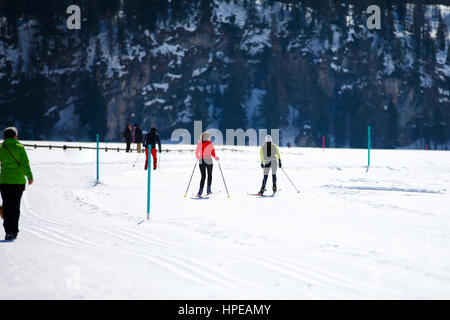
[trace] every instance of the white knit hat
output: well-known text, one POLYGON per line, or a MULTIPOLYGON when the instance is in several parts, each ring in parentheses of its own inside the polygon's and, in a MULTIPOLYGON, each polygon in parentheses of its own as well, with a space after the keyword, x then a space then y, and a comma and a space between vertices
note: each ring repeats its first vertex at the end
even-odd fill
POLYGON ((12 135, 13 132, 15 136, 18 136, 18 132, 17 128, 13 127, 8 127, 3 130, 3 137, 10 135, 12 135))
POLYGON ((265 140, 265 142, 272 142, 272 137, 270 135, 266 135, 265 140))

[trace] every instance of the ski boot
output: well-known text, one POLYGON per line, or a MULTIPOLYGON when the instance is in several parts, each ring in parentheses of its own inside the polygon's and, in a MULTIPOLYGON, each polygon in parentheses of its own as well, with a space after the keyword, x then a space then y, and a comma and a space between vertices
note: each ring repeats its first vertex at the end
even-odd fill
POLYGON ((203 192, 203 190, 201 187, 198 192, 197 197, 201 197, 203 192))
POLYGON ((276 175, 272 175, 272 182, 273 186, 272 188, 274 195, 277 191, 277 179, 276 175))
POLYGON ((11 241, 16 239, 17 235, 11 233, 7 233, 5 237, 5 241, 11 241))
POLYGON ((207 188, 207 195, 212 194, 211 188, 209 185, 207 188))
POLYGON ((266 189, 262 187, 261 189, 257 194, 257 195, 262 196, 266 190, 266 189))

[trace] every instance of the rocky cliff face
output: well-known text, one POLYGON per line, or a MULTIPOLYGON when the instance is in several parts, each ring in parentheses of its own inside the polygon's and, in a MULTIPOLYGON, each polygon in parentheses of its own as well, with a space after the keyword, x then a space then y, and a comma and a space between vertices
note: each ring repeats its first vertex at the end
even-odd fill
POLYGON ((368 124, 372 127, 374 146, 386 148, 405 146, 445 148, 450 135, 449 125, 450 117, 450 40, 447 24, 450 18, 450 7, 443 4, 425 5, 396 3, 382 6, 382 30, 367 30, 365 7, 357 2, 311 1, 276 2, 244 0, 186 1, 113 1, 108 5, 92 0, 82 10, 82 30, 66 30, 65 25, 65 2, 60 0, 49 12, 39 8, 34 11, 23 9, 21 0, 16 8, 4 6, 0 14, 0 107, 1 112, 0 125, 14 124, 20 127, 24 138, 90 140, 97 132, 108 141, 121 140, 121 133, 127 124, 136 122, 146 129, 155 124, 167 140, 175 128, 186 128, 192 131, 192 120, 203 120, 205 127, 232 128, 281 128, 282 144, 290 143, 302 146, 319 146, 324 135, 328 146, 365 147, 368 124))

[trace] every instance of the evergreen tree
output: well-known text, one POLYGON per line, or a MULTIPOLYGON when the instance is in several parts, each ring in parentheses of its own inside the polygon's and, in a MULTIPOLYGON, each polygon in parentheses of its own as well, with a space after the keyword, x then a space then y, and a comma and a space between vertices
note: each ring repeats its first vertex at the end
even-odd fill
POLYGON ((126 35, 126 30, 125 25, 122 19, 118 19, 117 24, 117 41, 121 54, 125 54, 126 52, 126 45, 125 41, 126 35))
POLYGON ((446 123, 442 116, 442 112, 440 107, 441 106, 437 105, 434 107, 433 114, 433 123, 432 132, 433 140, 435 141, 435 145, 439 145, 443 146, 444 145, 446 140, 445 133, 446 123))
POLYGON ((259 107, 260 121, 263 127, 267 129, 278 128, 285 126, 287 124, 285 119, 286 111, 286 106, 281 105, 279 87, 279 81, 275 75, 271 75, 266 88, 266 92, 259 107))
POLYGON ((200 0, 200 4, 199 9, 201 15, 200 22, 203 25, 209 23, 210 19, 211 19, 213 6, 213 2, 209 0, 200 0))
POLYGON ((395 148, 398 144, 398 132, 399 128, 398 119, 399 117, 398 112, 396 107, 391 100, 388 105, 388 134, 389 144, 386 146, 389 148, 395 148))
POLYGON ((188 13, 186 9, 187 5, 185 0, 179 0, 175 1, 170 1, 170 5, 172 16, 172 20, 176 22, 183 21, 185 21, 188 16, 188 13))
POLYGON ((396 11, 398 18, 398 23, 404 27, 405 27, 406 9, 406 5, 403 3, 397 3, 396 6, 396 11))
POLYGON ((436 37, 436 41, 437 41, 436 45, 439 50, 444 51, 446 47, 447 30, 447 26, 443 20, 442 19, 441 13, 439 9, 438 14, 438 25, 436 37))
POLYGON ((393 58, 394 62, 398 63, 402 63, 404 60, 404 53, 402 41, 400 38, 396 38, 394 43, 393 54, 393 58))
POLYGON ((21 137, 24 139, 33 139, 37 138, 39 134, 43 133, 47 128, 47 124, 44 115, 46 111, 46 106, 47 90, 49 83, 45 77, 39 73, 22 73, 19 77, 19 81, 14 89, 13 95, 16 100, 10 105, 14 107, 14 121, 18 123, 21 130, 21 137))
POLYGON ((292 8, 291 7, 290 15, 291 19, 288 21, 287 28, 292 37, 294 38, 299 34, 302 32, 302 28, 304 20, 302 14, 301 3, 296 2, 291 4, 292 8))
POLYGON ((447 44, 447 51, 446 64, 449 65, 450 65, 450 40, 447 44))
POLYGON ((386 10, 384 11, 385 13, 385 22, 383 22, 383 26, 382 30, 384 35, 385 40, 389 42, 389 43, 393 43, 395 38, 395 34, 396 30, 395 29, 395 25, 394 14, 392 6, 387 6, 386 10))
MULTIPOLYGON (((141 38, 143 30, 147 29, 151 31, 154 31, 157 20, 157 13, 159 12, 158 5, 158 1, 136 0, 131 1, 124 1, 124 10, 126 14, 127 28, 129 30, 134 34, 138 35, 138 38, 141 38)), ((182 1, 171 1, 171 3, 178 3, 182 1)))
POLYGON ((221 106, 219 114, 219 127, 224 133, 227 128, 228 129, 246 128, 248 121, 245 108, 245 84, 242 76, 236 69, 232 72, 229 84, 225 89, 221 101, 221 106))
POLYGON ((428 20, 424 23, 424 32, 422 45, 423 45, 424 52, 425 68, 428 74, 432 75, 435 73, 436 61, 436 42, 431 38, 430 33, 431 28, 430 23, 428 20))
POLYGON ((107 125, 106 120, 106 104, 100 88, 98 85, 95 76, 86 72, 82 81, 82 95, 80 99, 77 111, 81 124, 85 126, 89 138, 94 140, 96 135, 98 133, 101 137, 105 137, 107 125))
POLYGON ((13 119, 12 115, 12 111, 14 110, 12 102, 14 98, 14 88, 11 84, 11 80, 13 79, 13 69, 12 65, 10 61, 6 60, 6 56, 0 54, 0 61, 5 61, 3 65, 4 66, 0 66, 0 74, 3 74, 0 78, 0 88, 3 88, 0 91, 0 114, 2 115, 0 118, 0 126, 4 128, 14 123, 11 123, 13 119))
POLYGON ((340 95, 338 95, 335 112, 335 138, 337 147, 342 147, 347 145, 349 139, 350 125, 349 119, 352 120, 352 116, 355 112, 355 108, 359 103, 358 97, 354 90, 346 90, 340 95))
POLYGON ((347 116, 342 105, 338 105, 334 115, 334 128, 335 146, 338 147, 344 147, 346 143, 346 118, 347 116))
POLYGON ((367 107, 361 104, 357 108, 355 113, 351 115, 351 125, 350 148, 363 148, 367 147, 367 138, 368 118, 367 107))
POLYGON ((103 95, 101 87, 97 81, 97 74, 104 74, 106 71, 106 63, 101 58, 100 42, 97 40, 96 44, 94 61, 91 73, 90 71, 85 71, 82 77, 81 86, 81 95, 76 113, 79 115, 80 122, 86 128, 88 137, 93 140, 98 133, 101 137, 105 136, 107 129, 107 117, 106 102, 103 95))
POLYGON ((415 61, 417 64, 422 57, 422 41, 424 33, 424 30, 423 32, 425 18, 424 15, 423 7, 421 4, 417 4, 414 6, 413 15, 413 26, 412 24, 413 30, 414 49, 415 55, 415 61))
POLYGON ((191 95, 192 100, 191 101, 191 117, 192 121, 202 121, 202 125, 205 129, 210 123, 210 119, 208 111, 209 107, 208 101, 207 99, 207 95, 198 88, 195 88, 191 95))

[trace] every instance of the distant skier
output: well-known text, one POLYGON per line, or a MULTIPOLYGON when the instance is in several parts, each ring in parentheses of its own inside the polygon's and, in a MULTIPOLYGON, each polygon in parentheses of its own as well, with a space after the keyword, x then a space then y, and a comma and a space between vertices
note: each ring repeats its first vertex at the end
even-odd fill
POLYGON ((143 133, 141 128, 136 124, 134 124, 134 141, 136 144, 137 148, 137 152, 140 153, 141 153, 142 150, 141 149, 143 138, 143 133))
POLYGON ((25 189, 26 177, 30 186, 33 182, 33 175, 31 171, 27 154, 24 147, 17 141, 18 135, 17 129, 13 127, 8 127, 3 132, 4 143, 0 146, 0 161, 1 165, 0 178, 0 190, 3 201, 3 225, 6 233, 5 240, 15 240, 19 231, 20 204, 22 195, 25 189))
POLYGON ((149 145, 151 150, 151 154, 153 158, 153 169, 156 170, 157 166, 156 144, 158 144, 159 149, 159 153, 161 153, 161 143, 159 134, 157 132, 155 127, 152 127, 150 131, 144 138, 143 144, 145 149, 146 159, 145 164, 145 168, 143 169, 147 170, 148 168, 148 162, 149 158, 148 151, 149 145))
POLYGON ((261 146, 260 152, 261 168, 263 168, 264 177, 263 178, 261 189, 257 195, 263 195, 266 190, 265 189, 268 177, 269 171, 272 170, 272 177, 273 189, 274 194, 277 190, 277 183, 276 185, 277 179, 276 175, 277 169, 277 159, 278 161, 278 165, 281 169, 282 166, 281 163, 280 155, 278 147, 272 142, 272 138, 269 134, 265 138, 265 143, 261 146))
POLYGON ((132 129, 130 124, 128 124, 122 135, 126 142, 126 151, 127 153, 130 152, 131 148, 132 138, 132 129))
POLYGON ((206 177, 206 173, 208 174, 207 189, 207 195, 212 193, 211 189, 212 179, 213 164, 212 159, 213 158, 217 161, 220 159, 216 156, 213 144, 210 140, 210 132, 206 131, 202 133, 195 152, 196 157, 199 161, 199 168, 201 173, 201 177, 200 186, 197 196, 201 197, 204 187, 206 177))

